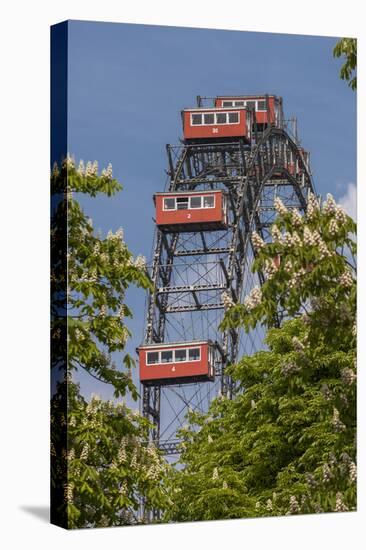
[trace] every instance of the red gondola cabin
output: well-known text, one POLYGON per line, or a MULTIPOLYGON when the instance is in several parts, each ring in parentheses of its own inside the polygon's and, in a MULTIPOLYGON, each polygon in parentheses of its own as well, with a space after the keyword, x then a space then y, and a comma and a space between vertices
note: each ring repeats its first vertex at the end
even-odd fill
POLYGON ((252 123, 252 113, 248 110, 244 108, 223 109, 221 108, 195 108, 191 109, 186 109, 182 111, 183 128, 184 139, 190 141, 205 141, 208 139, 219 139, 224 140, 228 138, 244 138, 245 142, 250 142, 252 123))
POLYGON ((213 190, 211 191, 167 192, 155 193, 154 198, 156 210, 156 225, 163 231, 175 232, 184 231, 188 232, 199 231, 227 229, 227 201, 226 194, 221 190, 213 190))
POLYGON ((263 95, 261 96, 218 96, 215 100, 215 107, 226 108, 252 108, 255 112, 256 120, 260 130, 263 129, 269 125, 273 125, 277 127, 282 127, 283 121, 282 98, 272 95, 263 95))
POLYGON ((146 344, 138 348, 140 373, 140 382, 146 385, 155 385, 159 384, 166 385, 212 381, 214 380, 215 345, 209 340, 205 341, 163 344, 146 344))

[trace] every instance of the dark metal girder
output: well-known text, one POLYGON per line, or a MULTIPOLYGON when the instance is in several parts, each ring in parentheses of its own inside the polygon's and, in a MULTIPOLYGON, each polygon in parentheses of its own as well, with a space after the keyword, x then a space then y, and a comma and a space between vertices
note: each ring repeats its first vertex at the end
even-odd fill
POLYGON ((182 443, 178 440, 168 440, 166 441, 157 441, 155 444, 158 449, 165 455, 167 456, 176 455, 180 453, 179 447, 182 443))
POLYGON ((164 313, 175 313, 184 312, 199 311, 212 310, 219 309, 223 309, 224 307, 223 303, 215 303, 213 304, 201 304, 199 308, 195 306, 191 305, 181 306, 167 306, 164 311, 164 313))
POLYGON ((225 254, 229 252, 231 248, 225 247, 218 247, 216 248, 196 249, 188 250, 176 251, 174 254, 175 257, 196 256, 198 255, 217 254, 225 254))
POLYGON ((201 308, 201 303, 199 301, 196 293, 195 290, 192 290, 191 292, 197 308, 198 309, 200 310, 201 308))
POLYGON ((197 285, 188 285, 180 286, 172 287, 174 286, 168 287, 161 287, 157 289, 156 294, 159 295, 163 294, 180 293, 189 292, 187 293, 204 291, 219 290, 224 290, 226 287, 226 285, 222 283, 217 284, 197 285))
MULTIPOLYGON (((224 310, 223 302, 201 304, 198 299, 199 291, 228 289, 234 292, 230 283, 232 279, 236 282, 236 291, 240 294, 243 283, 246 255, 249 244, 249 233, 254 225, 260 231, 273 224, 262 220, 259 214, 273 211, 273 207, 259 205, 258 199, 266 187, 285 186, 292 187, 302 209, 306 208, 305 191, 312 188, 311 174, 307 171, 301 182, 286 171, 285 162, 291 153, 296 161, 306 168, 297 146, 284 130, 271 127, 266 129, 258 138, 257 146, 252 147, 244 144, 237 140, 221 143, 184 144, 180 147, 168 146, 169 173, 171 177, 169 190, 185 189, 189 190, 201 185, 205 189, 226 187, 230 194, 230 210, 234 224, 229 227, 227 234, 232 236, 229 246, 221 247, 210 246, 203 238, 203 248, 198 241, 192 250, 177 250, 177 240, 173 243, 160 237, 157 242, 153 269, 155 289, 150 298, 150 306, 148 312, 148 325, 154 328, 149 332, 155 340, 157 334, 159 341, 164 341, 166 316, 171 313, 189 312, 211 310, 224 310), (214 255, 227 254, 226 265, 220 257, 216 260, 225 266, 224 273, 226 284, 172 286, 174 258, 204 255, 214 255), (168 294, 179 293, 192 293, 191 304, 181 304, 179 296, 175 304, 168 306, 168 294), (164 285, 159 288, 159 263, 167 265, 162 273, 164 285), (274 172, 282 171, 283 177, 274 176, 274 172), (159 310, 154 318, 153 306, 159 310)), ((222 357, 222 367, 220 373, 223 391, 230 395, 232 391, 232 381, 224 374, 226 362, 235 360, 238 348, 238 331, 223 334, 223 346, 229 353, 222 357)), ((152 391, 148 397, 150 403, 144 403, 144 414, 150 416, 157 425, 157 433, 159 433, 160 417, 156 422, 151 413, 157 411, 160 416, 160 393, 158 398, 152 391)), ((171 440, 165 442, 155 439, 165 454, 178 454, 178 443, 171 440)), ((259 274, 260 283, 265 279, 259 274)))

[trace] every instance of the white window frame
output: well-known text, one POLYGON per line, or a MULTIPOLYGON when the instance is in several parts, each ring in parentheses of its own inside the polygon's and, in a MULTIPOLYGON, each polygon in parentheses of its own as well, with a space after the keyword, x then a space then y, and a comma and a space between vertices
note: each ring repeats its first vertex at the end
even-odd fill
POLYGON ((205 126, 214 126, 216 123, 216 113, 214 112, 204 112, 203 114, 202 121, 203 119, 202 125, 205 126), (213 123, 208 123, 204 122, 204 119, 205 115, 213 115, 214 121, 213 123))
POLYGON ((178 348, 173 350, 174 360, 173 362, 176 363, 186 363, 187 361, 188 354, 187 352, 188 350, 189 349, 181 347, 183 348, 178 348), (176 360, 176 351, 185 351, 185 359, 183 360, 176 360))
POLYGON ((216 113, 214 114, 216 115, 220 114, 225 114, 226 116, 226 122, 224 123, 217 123, 217 119, 216 116, 215 117, 215 121, 217 126, 232 125, 236 125, 240 124, 240 112, 238 111, 226 111, 228 112, 220 113, 216 113), (229 122, 229 113, 238 115, 238 121, 236 122, 229 122))
POLYGON ((268 108, 260 109, 258 107, 258 103, 263 100, 266 104, 266 99, 247 99, 245 100, 222 100, 222 108, 229 107, 247 107, 247 102, 251 102, 255 103, 255 111, 258 112, 266 112, 268 108), (227 104, 230 103, 230 105, 227 104), (240 105, 237 104, 240 103, 240 105), (225 105, 223 104, 226 103, 225 105))
POLYGON ((256 112, 267 112, 266 101, 265 99, 260 99, 256 100, 256 112), (259 109, 258 105, 260 101, 265 103, 265 108, 263 109, 259 109))
MULTIPOLYGON (((191 200, 194 196, 191 196, 187 195, 188 197, 188 210, 193 210, 208 209, 215 208, 216 204, 216 195, 214 194, 202 194, 204 195, 199 195, 194 197, 196 198, 200 198, 201 200, 201 206, 199 207, 192 207, 191 204, 191 200), (204 206, 204 197, 213 197, 213 206, 204 206)), ((163 197, 163 211, 169 211, 167 212, 177 211, 177 200, 176 202, 177 197, 163 197), (167 198, 174 199, 175 203, 173 204, 175 204, 174 208, 165 208, 165 199, 167 198)))
POLYGON ((202 203, 203 205, 203 196, 201 195, 197 195, 199 196, 190 196, 189 199, 189 209, 195 210, 199 210, 203 208, 202 203), (198 207, 192 207, 191 204, 191 199, 194 198, 200 198, 200 206, 198 207))
POLYGON ((187 362, 196 362, 201 361, 201 347, 198 346, 198 347, 187 348, 187 362), (198 349, 199 351, 199 355, 198 359, 190 359, 189 356, 189 351, 194 349, 198 349))
POLYGON ((229 124, 228 119, 228 112, 223 112, 217 113, 216 111, 215 116, 215 125, 221 126, 229 124), (220 115, 218 114, 225 115, 226 119, 225 123, 217 122, 217 115, 220 115))
POLYGON ((240 124, 240 112, 238 111, 231 111, 227 113, 227 124, 230 125, 236 125, 240 124), (229 122, 229 114, 237 114, 238 116, 238 121, 236 122, 229 122))
POLYGON ((165 365, 174 363, 174 350, 169 349, 159 350, 159 358, 160 364, 161 364, 165 365), (172 360, 170 361, 162 361, 162 353, 164 353, 165 352, 171 352, 172 354, 172 360))
POLYGON ((216 202, 215 198, 216 200, 215 194, 209 194, 205 195, 202 195, 201 206, 202 209, 210 209, 215 208, 216 202), (204 198, 207 197, 213 197, 213 206, 204 206, 204 198))
POLYGON ((161 360, 161 356, 160 351, 154 352, 156 351, 151 350, 147 350, 149 351, 146 351, 146 365, 150 365, 148 366, 160 364, 161 360), (150 353, 157 353, 158 355, 158 361, 156 362, 150 363, 148 360, 148 354, 150 353))
POLYGON ((203 113, 201 112, 199 113, 190 113, 190 125, 193 126, 199 126, 203 125, 203 113), (201 117, 201 123, 199 124, 193 124, 193 116, 196 115, 200 115, 201 117))
POLYGON ((175 211, 177 209, 176 206, 176 197, 163 197, 163 211, 175 211), (174 208, 166 208, 165 205, 165 199, 175 200, 174 201, 174 208))
POLYGON ((245 106, 247 106, 247 101, 254 102, 255 104, 255 112, 267 112, 267 108, 263 109, 259 109, 258 107, 258 103, 259 101, 263 101, 266 102, 266 100, 264 99, 249 99, 245 101, 245 106))
POLYGON ((196 346, 198 347, 180 348, 166 349, 155 352, 152 350, 146 350, 146 366, 163 365, 169 365, 178 363, 197 362, 201 361, 201 346, 196 346), (173 351, 173 360, 170 362, 162 362, 161 355, 162 351, 173 351), (186 350, 186 359, 183 361, 176 361, 174 352, 178 350, 186 350), (193 349, 199 349, 199 355, 198 359, 189 359, 189 350, 193 349), (148 353, 158 353, 158 362, 150 363, 148 361, 148 353))
POLYGON ((245 100, 222 100, 222 108, 229 107, 245 107, 245 100), (224 104, 225 102, 225 106, 224 104))
POLYGON ((226 112, 222 112, 218 113, 216 112, 212 112, 202 113, 201 124, 193 124, 193 115, 198 113, 191 113, 190 121, 191 125, 191 127, 206 126, 217 126, 232 125, 236 125, 240 124, 240 112, 238 111, 228 111, 226 112), (210 114, 214 115, 214 122, 212 123, 205 123, 204 120, 204 116, 205 114, 210 115, 210 114), (229 118, 228 115, 229 113, 233 113, 238 115, 238 121, 236 122, 229 122, 229 118), (217 120, 217 115, 219 114, 225 114, 226 116, 226 122, 224 123, 218 123, 217 120))

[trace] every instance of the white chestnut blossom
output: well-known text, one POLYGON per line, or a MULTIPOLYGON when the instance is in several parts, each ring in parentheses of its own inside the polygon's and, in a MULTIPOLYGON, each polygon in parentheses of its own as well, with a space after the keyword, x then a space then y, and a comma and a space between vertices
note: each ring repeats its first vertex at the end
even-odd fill
POLYGON ((149 468, 147 472, 147 477, 153 481, 155 481, 159 479, 159 470, 153 463, 149 468))
POLYGON ((121 240, 123 240, 124 236, 123 228, 119 227, 121 228, 118 228, 115 234, 116 239, 121 240))
POLYGON ((309 486, 313 488, 315 488, 317 485, 317 483, 314 477, 311 473, 306 473, 306 480, 309 486))
POLYGON ((133 452, 131 461, 130 465, 132 470, 136 469, 137 465, 137 449, 135 448, 133 452))
POLYGON ((292 244, 293 246, 302 247, 303 243, 297 232, 295 231, 292 235, 292 244))
POLYGON ((326 201, 323 204, 322 209, 325 214, 331 214, 335 213, 337 205, 332 195, 328 193, 326 201))
POLYGON ((118 315, 120 321, 122 321, 124 319, 125 315, 125 307, 122 303, 119 308, 118 315))
POLYGON ((269 281, 279 269, 273 260, 266 260, 265 263, 264 269, 263 271, 269 281))
POLYGON ((357 467, 356 465, 352 460, 349 465, 349 478, 351 482, 351 483, 355 483, 357 479, 357 467))
POLYGON ((342 287, 347 288, 351 287, 353 283, 353 279, 352 274, 348 268, 344 273, 343 272, 339 278, 339 283, 342 287))
POLYGON ((98 175, 98 162, 96 161, 92 162, 88 161, 86 165, 85 172, 85 176, 88 177, 93 177, 98 175))
POLYGON ((293 269, 293 265, 291 261, 292 260, 287 260, 285 264, 284 270, 288 273, 290 273, 293 269))
POLYGON ((215 480, 219 478, 218 469, 216 466, 213 471, 212 480, 215 480))
POLYGON ((288 286, 290 289, 295 288, 298 286, 301 281, 301 279, 305 274, 306 276, 306 270, 302 267, 297 271, 293 273, 291 278, 289 282, 288 281, 288 286))
POLYGON ((342 225, 346 223, 347 219, 347 215, 343 207, 339 205, 337 205, 335 212, 335 219, 338 224, 342 226, 342 225))
POLYGON ((74 448, 71 448, 69 452, 67 454, 67 460, 70 461, 74 459, 75 457, 75 452, 74 448))
POLYGON ((348 511, 348 508, 345 503, 344 503, 342 494, 339 492, 337 492, 336 497, 336 504, 334 510, 336 512, 341 512, 348 511))
POLYGON ((274 200, 274 206, 278 214, 282 215, 282 216, 288 213, 288 211, 287 207, 283 204, 282 200, 278 197, 277 196, 274 200))
POLYGON ((77 172, 80 176, 84 176, 85 174, 85 168, 84 161, 81 159, 78 166, 77 172))
POLYGON ((124 439, 123 439, 121 443, 120 447, 118 451, 118 461, 124 463, 126 460, 127 459, 126 446, 124 439))
POLYGON ((109 180, 110 180, 113 178, 113 174, 112 165, 113 164, 109 163, 107 168, 102 170, 101 175, 103 177, 109 180))
POLYGON ((75 167, 75 161, 73 157, 68 153, 66 157, 63 161, 62 163, 62 167, 67 169, 68 170, 74 169, 75 167))
POLYGON ((303 352, 305 349, 305 348, 304 344, 300 341, 298 337, 294 336, 292 339, 292 343, 295 350, 295 351, 299 352, 303 352))
POLYGON ((265 247, 265 243, 262 238, 258 233, 254 231, 252 234, 252 242, 255 249, 256 250, 260 250, 264 248, 265 247))
POLYGON ((224 490, 228 489, 228 485, 226 481, 224 479, 222 487, 224 490))
POLYGON ((95 160, 92 165, 92 174, 96 176, 97 174, 98 176, 98 161, 95 160))
POLYGON ((283 242, 284 246, 289 247, 291 247, 293 243, 292 236, 290 233, 286 232, 283 237, 283 242))
POLYGON ((319 204, 317 199, 314 194, 310 192, 308 196, 307 209, 306 213, 309 220, 312 220, 317 212, 319 211, 319 204))
POLYGON ((282 242, 282 234, 277 225, 273 225, 271 229, 272 239, 273 242, 282 242))
POLYGON ((292 495, 291 497, 290 495, 290 506, 289 513, 291 514, 295 514, 299 512, 300 510, 299 504, 297 500, 296 496, 292 495))
POLYGON ((85 339, 84 333, 79 329, 77 327, 75 330, 75 338, 77 341, 81 341, 85 339))
POLYGON ((293 226, 297 227, 301 226, 303 219, 301 215, 297 209, 293 209, 291 215, 291 219, 293 226))
POLYGON ((225 290, 225 291, 222 292, 221 297, 223 305, 225 310, 227 310, 234 306, 235 304, 229 292, 225 290))
POLYGON ((305 226, 304 231, 303 238, 304 236, 304 243, 309 246, 313 246, 317 244, 316 241, 316 239, 313 235, 312 231, 310 230, 308 226, 305 226))
POLYGON ((332 218, 329 225, 329 231, 331 235, 331 236, 335 236, 338 232, 339 231, 339 227, 337 221, 333 218, 332 218))
POLYGON ((314 230, 312 234, 313 239, 315 243, 315 244, 319 245, 322 240, 320 233, 316 230, 314 230))
POLYGON ((342 421, 340 419, 339 413, 338 409, 334 407, 333 410, 332 424, 334 428, 335 431, 338 432, 344 431, 346 427, 342 421))
POLYGON ((356 374, 351 368, 344 368, 341 372, 341 376, 342 382, 346 385, 352 385, 355 381, 357 379, 357 375, 356 374))
POLYGON ((297 372, 301 369, 300 368, 295 362, 291 361, 284 363, 281 368, 281 374, 285 375, 283 376, 288 376, 297 372))
POLYGON ((147 265, 147 262, 145 257, 141 255, 140 255, 138 256, 137 256, 134 262, 135 267, 136 267, 142 270, 146 269, 147 265))
POLYGON ((289 247, 293 247, 295 246, 300 247, 302 246, 302 242, 297 232, 294 232, 293 234, 286 232, 283 236, 282 241, 285 246, 289 247))
POLYGON ((89 444, 87 443, 85 443, 83 447, 82 451, 80 455, 80 459, 83 460, 87 460, 89 453, 89 444))
POLYGON ((262 299, 262 293, 261 289, 257 286, 251 290, 251 292, 245 297, 244 301, 244 305, 248 311, 253 309, 261 303, 262 299))
POLYGON ((72 483, 68 483, 65 487, 64 493, 65 499, 69 504, 72 504, 73 502, 73 498, 74 484, 72 483))
POLYGON ((319 253, 320 260, 321 260, 332 255, 328 248, 326 244, 322 239, 319 244, 319 253))
POLYGON ((126 495, 128 491, 128 489, 127 480, 124 480, 121 485, 120 490, 119 488, 119 493, 122 495, 126 495))

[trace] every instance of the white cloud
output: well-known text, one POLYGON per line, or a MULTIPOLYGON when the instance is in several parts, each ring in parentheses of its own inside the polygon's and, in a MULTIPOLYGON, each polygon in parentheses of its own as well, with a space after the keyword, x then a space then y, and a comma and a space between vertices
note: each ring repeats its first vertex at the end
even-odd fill
POLYGON ((347 190, 343 197, 342 195, 338 201, 343 207, 346 211, 349 216, 356 220, 357 214, 357 189, 355 183, 347 183, 347 190))

